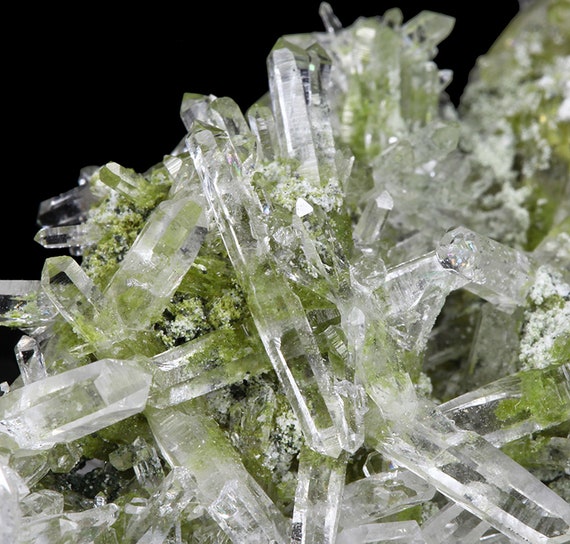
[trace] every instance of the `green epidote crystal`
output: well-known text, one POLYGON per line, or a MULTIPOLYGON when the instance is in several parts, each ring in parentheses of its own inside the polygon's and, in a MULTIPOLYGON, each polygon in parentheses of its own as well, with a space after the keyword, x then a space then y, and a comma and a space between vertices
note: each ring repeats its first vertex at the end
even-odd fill
POLYGON ((453 17, 425 10, 406 22, 398 8, 343 26, 326 2, 319 8, 325 31, 281 36, 267 55, 268 92, 243 113, 231 97, 184 93, 179 114, 188 134, 161 162, 141 173, 114 162, 81 170, 79 186, 39 206, 37 243, 71 253, 47 258, 39 280, 0 280, 0 325, 23 331, 15 350, 21 376, 2 387, 0 401, 0 522, 10 543, 162 544, 171 543, 325 544, 478 542, 565 543, 570 540, 570 10, 569 0, 536 0, 525 4, 489 51, 478 59, 457 108, 444 92, 453 74, 434 62, 439 44, 453 31, 453 17))

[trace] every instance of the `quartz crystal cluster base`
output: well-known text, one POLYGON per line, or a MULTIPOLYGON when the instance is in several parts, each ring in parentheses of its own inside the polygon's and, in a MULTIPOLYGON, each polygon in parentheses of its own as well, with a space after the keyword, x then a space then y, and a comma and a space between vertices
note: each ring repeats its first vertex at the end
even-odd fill
POLYGON ((454 29, 453 17, 425 10, 406 22, 398 8, 343 26, 326 2, 319 7, 324 31, 282 36, 267 55, 268 93, 243 112, 231 97, 185 93, 179 113, 187 135, 160 162, 142 173, 114 162, 84 168, 75 187, 40 204, 36 242, 63 253, 46 259, 40 279, 0 279, 0 325, 22 332, 14 352, 21 372, 15 382, 2 382, 0 401, 0 519, 2 544, 409 544, 570 543, 570 5, 567 0, 527 1, 487 54, 479 58, 457 108, 444 92, 453 74, 434 63, 438 45, 454 29))

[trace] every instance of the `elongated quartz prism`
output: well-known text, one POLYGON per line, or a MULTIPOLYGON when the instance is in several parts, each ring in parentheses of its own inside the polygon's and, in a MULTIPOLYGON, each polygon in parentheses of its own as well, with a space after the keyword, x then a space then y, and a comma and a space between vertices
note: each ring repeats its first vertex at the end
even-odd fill
POLYGON ((366 524, 343 530, 339 535, 336 544, 429 544, 424 538, 417 521, 411 521, 374 523, 366 524))
POLYGON ((291 544, 335 544, 337 536, 340 503, 343 494, 346 471, 347 457, 343 455, 336 459, 321 455, 307 448, 302 448, 299 458, 298 480, 292 517, 291 544))
POLYGON ((101 230, 95 225, 88 223, 83 223, 75 225, 51 226, 42 227, 34 236, 34 240, 47 249, 65 248, 74 250, 76 254, 81 251, 83 247, 94 245, 98 242, 102 234, 101 230))
POLYGON ((86 167, 80 170, 79 185, 58 195, 40 202, 37 218, 37 222, 41 227, 52 226, 59 226, 79 224, 86 220, 90 207, 96 202, 97 198, 90 189, 89 181, 92 176, 98 169, 97 167, 86 167))
POLYGON ((117 311, 121 300, 105 299, 103 294, 74 258, 67 256, 60 256, 46 259, 42 272, 41 287, 46 296, 59 313, 87 343, 85 348, 95 353, 98 359, 127 359, 136 354, 143 355, 154 353, 161 344, 148 330, 131 330, 129 335, 124 335, 124 325, 117 311))
POLYGON ((425 539, 427 544, 479 544, 484 534, 491 528, 489 524, 464 509, 459 505, 455 503, 448 503, 435 514, 426 520, 422 527, 422 534, 425 539))
POLYGON ((533 280, 536 268, 532 258, 524 253, 463 227, 458 227, 447 232, 441 239, 436 251, 442 266, 454 271, 469 282, 465 288, 500 307, 506 311, 512 311, 514 307, 523 305, 533 280))
POLYGON ((152 358, 152 362, 156 367, 149 402, 151 406, 162 407, 171 406, 232 384, 239 382, 247 377, 268 371, 273 368, 261 343, 252 339, 242 331, 227 328, 215 330, 200 337, 156 355, 152 358), (231 358, 220 356, 220 346, 230 346, 226 349, 231 350, 231 358))
POLYGON ((353 481, 346 485, 343 495, 339 524, 344 529, 361 525, 378 522, 383 518, 397 513, 417 504, 430 500, 434 496, 436 491, 435 487, 409 470, 398 468, 392 471, 377 473, 361 479, 353 481))
POLYGON ((31 383, 0 397, 0 432, 9 435, 21 448, 37 450, 49 448, 57 443, 75 440, 140 412, 145 408, 151 381, 151 374, 137 361, 104 359, 31 383))
POLYGON ((171 467, 185 467, 196 482, 196 493, 200 502, 219 525, 233 541, 260 544, 271 542, 278 544, 285 544, 287 523, 284 517, 264 491, 244 467, 237 453, 227 440, 223 432, 196 400, 184 406, 188 409, 177 408, 157 409, 150 408, 145 412, 156 440, 164 457, 171 467))
POLYGON ((32 329, 36 327, 44 325, 52 319, 56 313, 56 308, 42 290, 40 280, 0 280, 0 324, 9 324, 24 329, 32 329))
POLYGON ((570 363, 539 369, 521 371, 502 378, 441 404, 438 408, 456 423, 458 427, 476 432, 497 447, 517 439, 562 423, 570 419, 570 363))
MULTIPOLYGON (((249 160, 245 165, 240 155, 254 135, 248 132, 232 138, 224 130, 198 125, 188 134, 188 146, 204 185, 204 191, 241 284, 245 291, 249 307, 260 337, 280 381, 310 444, 316 450, 334 457, 338 456, 343 446, 353 448, 341 396, 334 388, 334 378, 322 355, 300 300, 277 270, 269 244, 267 227, 263 221, 263 208, 251 186, 247 171, 249 160)), ((243 126, 245 122, 235 102, 232 113, 236 120, 231 126, 243 126)))
POLYGON ((423 478, 462 507, 499 530, 514 541, 522 543, 529 542, 556 544, 566 542, 570 537, 570 505, 523 467, 476 433, 459 429, 433 405, 424 414, 418 413, 414 421, 403 422, 390 440, 379 443, 377 447, 380 452, 423 478))
POLYGON ((189 195, 183 191, 178 191, 172 198, 162 201, 153 211, 147 222, 119 266, 104 292, 104 305, 115 307, 125 326, 131 329, 146 329, 154 320, 158 319, 184 276, 192 264, 202 244, 207 231, 206 217, 202 207, 189 195))

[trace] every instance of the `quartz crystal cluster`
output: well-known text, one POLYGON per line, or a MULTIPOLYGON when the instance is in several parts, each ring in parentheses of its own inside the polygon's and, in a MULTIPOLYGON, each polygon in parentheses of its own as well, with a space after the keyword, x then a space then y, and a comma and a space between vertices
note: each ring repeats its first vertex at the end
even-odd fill
POLYGON ((40 279, 0 280, 0 325, 22 331, 14 352, 21 372, 13 383, 3 382, 0 400, 0 508, 2 544, 322 544, 569 543, 570 539, 570 7, 569 0, 539 0, 525 4, 489 51, 478 59, 458 107, 453 105, 445 91, 453 73, 435 64, 438 44, 453 31, 454 19, 426 10, 405 22, 399 8, 343 26, 327 2, 319 7, 324 30, 280 37, 267 55, 268 93, 243 112, 231 97, 185 93, 179 110, 186 137, 157 164, 142 173, 114 162, 82 169, 77 185, 39 205, 37 243, 62 252, 46 259, 40 279))

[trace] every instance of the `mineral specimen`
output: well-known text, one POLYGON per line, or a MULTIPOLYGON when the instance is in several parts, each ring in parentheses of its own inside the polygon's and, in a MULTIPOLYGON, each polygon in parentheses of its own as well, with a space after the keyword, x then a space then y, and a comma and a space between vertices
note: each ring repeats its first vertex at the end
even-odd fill
POLYGON ((268 92, 243 112, 232 97, 184 93, 179 114, 187 135, 158 163, 142 173, 112 161, 81 170, 77 186, 40 204, 36 243, 69 253, 47 258, 39 280, 0 280, 0 325, 23 333, 14 350, 20 373, 16 381, 2 383, 0 401, 0 509, 3 543, 150 544, 316 544, 569 543, 570 539, 570 7, 568 0, 527 1, 490 50, 479 58, 457 108, 445 92, 453 73, 434 64, 438 46, 453 30, 453 17, 425 10, 405 22, 399 8, 343 26, 326 1, 319 6, 324 31, 281 36, 267 56, 268 92))

